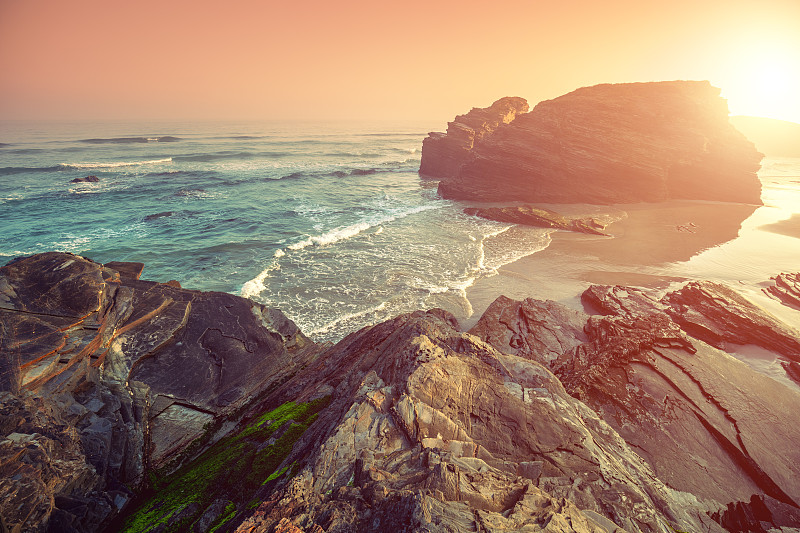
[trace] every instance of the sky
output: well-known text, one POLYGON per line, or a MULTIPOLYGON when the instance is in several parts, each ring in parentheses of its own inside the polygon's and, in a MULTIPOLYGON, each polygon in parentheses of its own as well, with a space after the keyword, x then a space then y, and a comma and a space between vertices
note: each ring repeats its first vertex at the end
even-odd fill
POLYGON ((762 116, 800 122, 800 0, 673 0, 665 3, 640 0, 485 1, 461 0, 319 0, 138 0, 0 0, 0 119, 284 120, 395 119, 449 120, 473 107, 484 107, 504 96, 523 96, 532 104, 591 84, 704 78, 721 88, 733 114, 762 116))

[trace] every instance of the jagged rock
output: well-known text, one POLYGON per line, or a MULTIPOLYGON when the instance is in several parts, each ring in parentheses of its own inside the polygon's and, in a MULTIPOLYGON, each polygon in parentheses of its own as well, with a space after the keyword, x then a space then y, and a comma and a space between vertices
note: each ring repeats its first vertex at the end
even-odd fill
POLYGON ((514 120, 517 114, 527 112, 529 108, 527 103, 524 99, 517 97, 506 97, 494 102, 489 108, 474 108, 467 114, 457 116, 453 122, 448 123, 447 133, 431 133, 423 142, 423 157, 419 172, 423 177, 427 176, 436 178, 456 176, 465 159, 473 149, 486 136, 490 134, 502 124, 506 124, 514 120))
POLYGON ((532 206, 520 206, 518 207, 490 208, 467 208, 463 210, 466 214, 500 222, 528 225, 532 226, 550 228, 600 235, 608 235, 602 231, 606 227, 593 218, 569 218, 549 210, 532 206))
POLYGON ((561 331, 568 339, 544 345, 541 341, 551 335, 547 318, 556 303, 527 300, 523 303, 528 309, 545 308, 548 314, 539 312, 538 320, 512 321, 507 316, 516 316, 522 303, 502 298, 494 303, 472 331, 505 350, 504 339, 517 336, 520 344, 534 348, 525 357, 549 361, 549 366, 572 395, 586 402, 607 422, 653 467, 657 476, 671 487, 691 493, 718 509, 711 514, 726 527, 740 519, 723 519, 731 504, 756 498, 771 499, 799 512, 800 486, 797 465, 800 459, 795 443, 800 436, 800 394, 754 371, 743 363, 687 333, 706 339, 713 330, 718 340, 757 342, 780 348, 791 342, 785 328, 731 290, 714 284, 692 283, 659 299, 643 290, 625 287, 590 287, 581 297, 588 307, 607 316, 590 316, 580 334, 576 326, 561 331), (563 343, 563 353, 554 360, 551 351, 563 343), (704 328, 688 327, 684 324, 705 324, 704 328), (766 340, 771 336, 781 339, 770 344, 766 340), (504 337, 491 333, 505 330, 504 337))
POLYGON ((490 305, 476 324, 468 332, 487 342, 502 352, 517 355, 547 365, 569 349, 588 341, 583 329, 589 316, 552 301, 541 301, 528 298, 521 302, 512 300, 504 296, 500 296, 490 305))
POLYGON ((729 288, 717 283, 704 281, 687 283, 682 289, 665 295, 664 302, 669 306, 667 311, 672 317, 687 333, 712 345, 724 350, 726 343, 744 344, 753 344, 775 352, 791 360, 800 362, 800 332, 790 328, 762 309, 756 306, 729 288))
POLYGON ((605 203, 659 201, 674 198, 699 199, 760 204, 760 182, 756 175, 763 155, 729 123, 727 104, 719 95, 720 91, 707 82, 675 81, 667 82, 608 84, 582 88, 552 100, 539 102, 530 113, 518 113, 510 123, 501 125, 472 145, 458 133, 432 134, 423 146, 420 173, 440 178, 439 193, 446 198, 468 200, 567 203, 605 203), (443 150, 437 147, 451 145, 459 148, 443 150))
POLYGON ((283 381, 315 354, 317 348, 281 312, 229 294, 192 291, 139 279, 142 263, 110 263, 105 266, 76 255, 52 252, 13 261, 0 269, 0 385, 3 409, 45 412, 50 418, 29 427, 31 414, 3 418, 0 457, 13 458, 23 434, 37 450, 37 459, 30 461, 40 470, 15 481, 13 475, 0 484, 0 501, 8 501, 34 512, 18 516, 3 508, 3 524, 33 531, 46 529, 49 516, 77 531, 94 531, 128 501, 130 494, 119 487, 140 485, 146 470, 179 463, 181 450, 206 432, 207 427, 243 406, 271 384, 283 381), (65 444, 52 445, 53 438, 65 444))
POLYGON ((85 183, 83 182, 92 183, 96 183, 100 181, 98 177, 94 175, 90 175, 82 178, 75 178, 70 181, 70 183, 85 183))
POLYGON ((582 403, 570 397, 555 376, 539 363, 499 352, 472 335, 458 332, 438 315, 415 312, 351 334, 297 376, 286 394, 304 399, 318 396, 321 390, 334 392, 330 405, 297 444, 284 464, 297 464, 300 473, 272 491, 236 531, 252 533, 288 529, 290 524, 302 531, 568 531, 578 532, 667 531, 670 526, 683 531, 723 531, 704 513, 710 509, 690 495, 665 487, 613 429, 582 403))
POLYGON ((764 289, 765 293, 776 298, 783 303, 800 310, 800 273, 793 273, 785 274, 783 273, 773 278, 774 284, 764 289))

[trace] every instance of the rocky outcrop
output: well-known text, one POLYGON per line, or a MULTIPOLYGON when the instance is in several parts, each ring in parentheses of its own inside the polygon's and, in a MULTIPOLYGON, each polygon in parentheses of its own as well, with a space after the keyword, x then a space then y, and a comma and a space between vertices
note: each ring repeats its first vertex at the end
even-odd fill
POLYGON ((636 453, 586 405, 568 395, 556 377, 542 365, 518 356, 502 354, 472 335, 457 332, 441 313, 415 312, 349 335, 293 381, 292 393, 304 399, 332 393, 330 405, 304 435, 284 464, 297 464, 298 474, 278 485, 238 528, 237 532, 288 531, 558 531, 591 532, 654 531, 723 531, 706 513, 705 504, 660 482, 636 453))
POLYGON ((423 155, 419 172, 424 177, 440 178, 455 176, 474 148, 487 136, 496 130, 500 125, 510 123, 518 114, 527 112, 529 108, 526 100, 518 97, 506 97, 494 102, 489 108, 474 108, 467 114, 457 116, 454 121, 448 123, 447 134, 431 132, 423 142, 423 155))
POLYGON ((516 207, 490 208, 467 208, 463 210, 466 214, 500 222, 556 229, 599 235, 608 235, 602 231, 606 226, 592 218, 573 218, 563 216, 553 211, 532 206, 520 206, 516 207))
POLYGON ((472 146, 449 135, 433 134, 423 146, 421 173, 440 178, 439 192, 443 197, 462 200, 585 203, 652 202, 681 198, 760 204, 760 183, 756 175, 763 155, 729 123, 727 106, 718 89, 705 82, 675 81, 646 83, 608 84, 582 88, 560 97, 537 104, 530 113, 518 113, 510 123, 501 125, 472 146), (427 148, 455 143, 461 150, 442 150, 427 148))
POLYGON ((504 350, 546 363, 573 396, 586 402, 640 454, 668 486, 691 494, 719 509, 711 515, 729 531, 753 531, 752 509, 764 510, 767 501, 774 512, 759 512, 764 526, 800 526, 797 520, 800 500, 797 465, 800 461, 795 442, 800 436, 800 393, 766 377, 719 349, 738 344, 758 344, 787 358, 800 336, 728 288, 712 283, 692 283, 661 298, 640 289, 593 286, 582 295, 587 308, 602 315, 585 316, 553 302, 497 300, 471 331, 504 350), (564 321, 550 319, 557 307, 574 318, 568 327, 556 329, 564 321), (762 502, 754 507, 745 503, 762 502))
POLYGON ((723 286, 695 282, 661 297, 640 289, 594 286, 582 296, 590 315, 551 301, 497 299, 469 333, 459 332, 456 318, 441 309, 406 314, 348 335, 335 346, 315 346, 280 312, 231 295, 194 291, 140 279, 142 264, 98 263, 70 254, 50 253, 17 260, 0 269, 0 515, 3 529, 33 531, 182 531, 255 532, 418 531, 545 531, 564 532, 765 531, 800 527, 800 451, 800 393, 757 373, 720 349, 739 342, 758 343, 788 359, 796 333, 723 286))
POLYGON ((316 348, 281 312, 229 294, 192 291, 140 279, 141 263, 110 263, 103 265, 78 256, 52 252, 13 261, 0 270, 0 409, 4 412, 0 448, 0 472, 6 474, 0 484, 0 511, 5 527, 33 531, 46 530, 48 522, 78 531, 93 531, 126 504, 148 471, 172 469, 187 446, 243 407, 268 387, 285 379, 314 355, 316 348))
POLYGON ((788 306, 800 310, 800 272, 796 273, 780 274, 773 279, 774 284, 764 289, 765 293, 777 299, 788 306))

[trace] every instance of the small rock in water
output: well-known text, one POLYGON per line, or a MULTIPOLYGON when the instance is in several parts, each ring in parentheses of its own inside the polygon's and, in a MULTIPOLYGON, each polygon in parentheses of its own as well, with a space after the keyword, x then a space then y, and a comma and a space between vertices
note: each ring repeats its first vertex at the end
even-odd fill
POLYGON ((95 183, 99 182, 99 178, 94 175, 90 175, 82 178, 75 178, 69 182, 72 183, 85 183, 83 182, 91 183, 95 183))

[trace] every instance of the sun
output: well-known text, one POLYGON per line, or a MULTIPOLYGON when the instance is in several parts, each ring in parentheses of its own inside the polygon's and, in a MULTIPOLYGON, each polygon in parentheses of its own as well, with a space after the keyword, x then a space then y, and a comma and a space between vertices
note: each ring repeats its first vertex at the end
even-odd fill
POLYGON ((723 96, 727 98, 731 114, 758 116, 800 122, 800 49, 795 49, 775 43, 758 43, 747 47, 734 54, 728 66, 727 79, 719 83, 723 90, 723 96))

